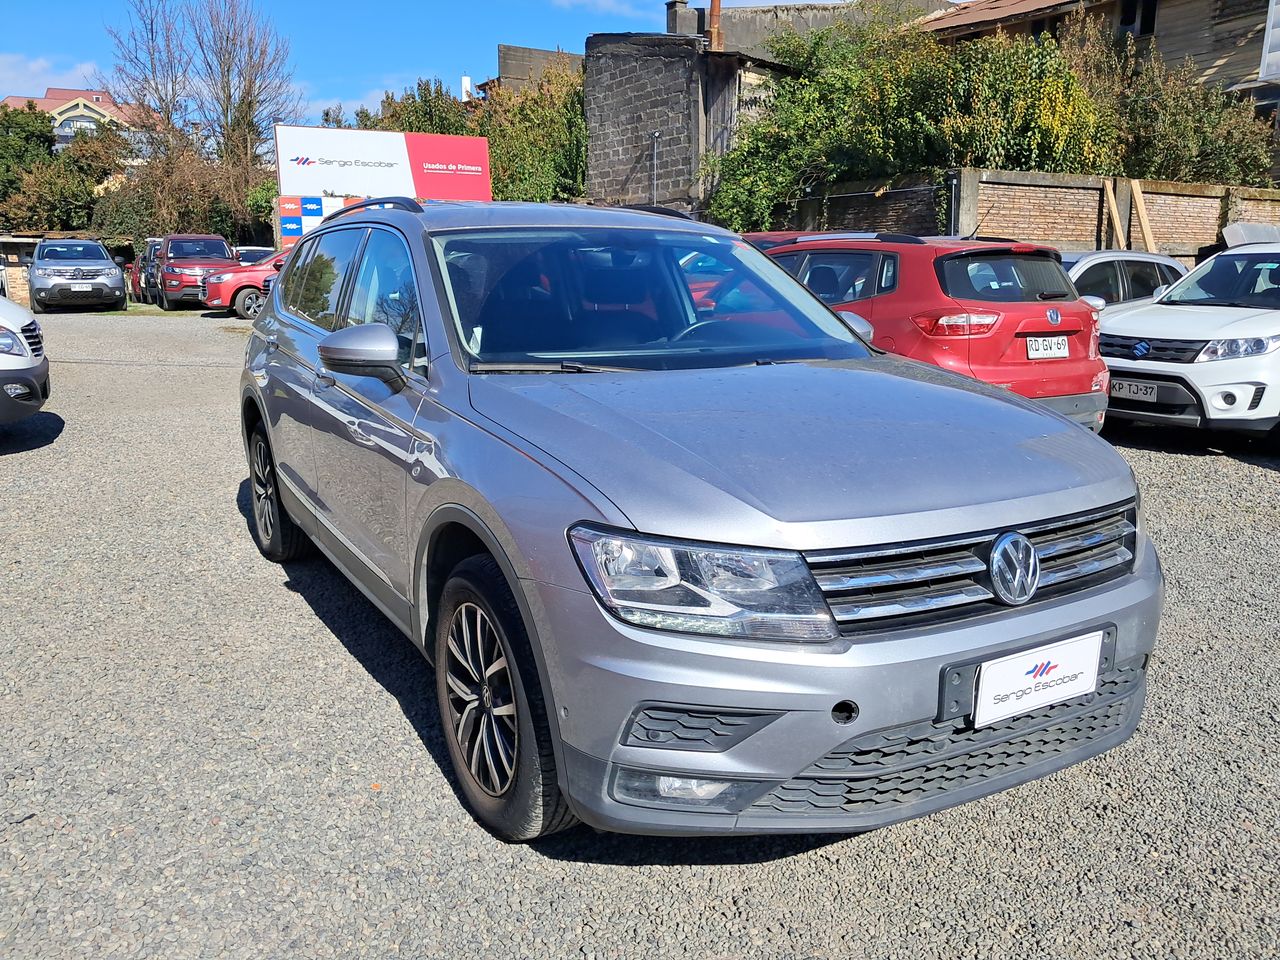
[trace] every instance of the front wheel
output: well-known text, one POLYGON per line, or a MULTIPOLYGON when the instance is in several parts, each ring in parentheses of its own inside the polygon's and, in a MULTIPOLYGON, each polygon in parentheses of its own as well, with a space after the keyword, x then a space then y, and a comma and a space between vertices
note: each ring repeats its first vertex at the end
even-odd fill
POLYGON ((240 318, 251 321, 257 319, 266 302, 263 292, 255 288, 247 288, 237 293, 234 303, 235 312, 240 318))
POLYGON ((515 842, 529 841, 565 829, 576 822, 558 788, 546 707, 530 644, 516 600, 497 562, 483 554, 460 562, 444 587, 436 620, 435 661, 437 696, 447 749, 467 804, 478 820, 499 838, 515 842))
POLYGON ((252 431, 249 442, 250 493, 252 500, 255 540, 262 555, 273 562, 284 563, 304 556, 310 551, 310 542, 305 533, 291 518, 280 499, 276 466, 265 430, 260 423, 252 431))

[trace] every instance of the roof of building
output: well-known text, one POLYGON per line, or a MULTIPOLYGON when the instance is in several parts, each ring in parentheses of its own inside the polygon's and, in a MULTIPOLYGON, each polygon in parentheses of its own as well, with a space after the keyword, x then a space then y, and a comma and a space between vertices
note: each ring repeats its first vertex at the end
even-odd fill
POLYGON ((42 97, 33 96, 13 95, 4 97, 0 103, 15 109, 22 109, 29 101, 39 110, 53 114, 69 104, 82 99, 101 112, 121 122, 126 122, 125 110, 106 90, 48 87, 42 97))
MULTIPOLYGON (((922 27, 932 31, 963 32, 993 27, 1000 23, 1042 16, 1057 9, 1065 10, 1079 6, 1079 0, 967 0, 953 4, 951 8, 930 14, 921 21, 922 27)), ((1087 0, 1085 6, 1092 4, 1087 0)))

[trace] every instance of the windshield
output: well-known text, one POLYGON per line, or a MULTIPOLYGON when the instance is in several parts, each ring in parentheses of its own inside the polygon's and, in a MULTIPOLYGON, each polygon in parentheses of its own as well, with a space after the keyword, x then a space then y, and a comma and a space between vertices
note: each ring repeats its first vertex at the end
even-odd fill
POLYGON ((1023 254, 996 251, 988 253, 953 256, 942 260, 942 278, 944 293, 957 299, 990 302, 1031 302, 1045 300, 1074 300, 1078 297, 1066 272, 1055 258, 1045 255, 1023 254))
POLYGON ((780 268, 742 240, 676 231, 604 228, 530 228, 443 233, 433 237, 462 344, 477 361, 487 364, 592 364, 651 370, 736 365, 806 359, 864 358, 870 351, 847 326, 780 268))
POLYGON ((1208 260, 1173 285, 1160 302, 1166 304, 1254 307, 1268 309, 1280 309, 1280 253, 1236 253, 1224 252, 1208 260))
POLYGON ((206 239, 173 240, 169 242, 168 255, 170 259, 233 259, 228 245, 220 238, 206 239))
POLYGON ((38 247, 35 259, 49 261, 99 261, 110 260, 110 256, 101 244, 94 242, 60 242, 58 243, 43 243, 38 247))

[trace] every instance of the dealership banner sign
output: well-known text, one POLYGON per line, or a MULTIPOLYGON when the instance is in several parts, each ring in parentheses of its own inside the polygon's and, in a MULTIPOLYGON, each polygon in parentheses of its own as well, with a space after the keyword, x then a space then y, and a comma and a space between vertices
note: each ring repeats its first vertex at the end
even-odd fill
POLYGON ((488 145, 486 138, 279 125, 275 126, 276 154, 280 196, 292 198, 406 196, 422 200, 492 200, 488 145))

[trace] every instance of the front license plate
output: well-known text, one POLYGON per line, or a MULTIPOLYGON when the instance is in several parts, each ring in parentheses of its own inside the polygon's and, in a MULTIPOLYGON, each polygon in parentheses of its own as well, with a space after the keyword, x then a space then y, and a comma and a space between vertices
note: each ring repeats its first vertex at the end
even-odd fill
POLYGON ((91 284, 72 284, 70 289, 74 292, 90 292, 93 288, 91 284))
POLYGON ((1112 379, 1110 390, 1111 396, 1148 402, 1157 402, 1157 385, 1152 383, 1129 381, 1112 379))
POLYGON ((1028 360, 1044 359, 1065 358, 1069 356, 1068 337, 1064 335, 1045 337, 1028 337, 1026 342, 1028 360))
POLYGON ((983 663, 979 669, 974 720, 975 727, 982 727, 1012 716, 1026 713, 1046 705, 1072 699, 1092 692, 1096 689, 1099 658, 1104 635, 1102 631, 1048 645, 983 663))

